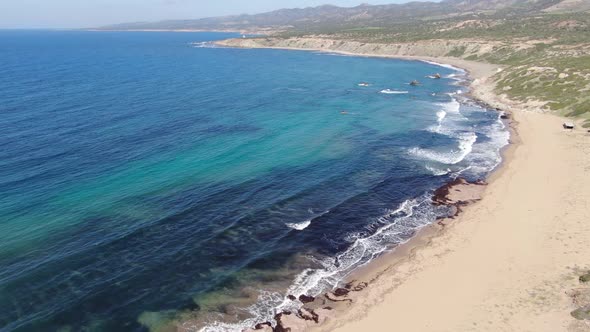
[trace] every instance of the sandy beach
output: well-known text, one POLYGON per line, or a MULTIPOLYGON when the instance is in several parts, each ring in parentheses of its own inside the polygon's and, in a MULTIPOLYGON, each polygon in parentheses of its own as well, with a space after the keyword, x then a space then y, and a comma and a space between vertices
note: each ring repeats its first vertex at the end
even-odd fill
MULTIPOLYGON (((590 286, 581 284, 578 278, 590 269, 590 134, 581 129, 566 131, 561 126, 565 119, 543 112, 535 102, 523 104, 495 94, 491 76, 503 69, 498 66, 454 58, 396 55, 391 57, 443 63, 466 69, 472 78, 471 93, 475 98, 512 114, 512 144, 505 152, 503 165, 491 176, 480 200, 466 207, 459 217, 429 227, 407 244, 373 262, 352 277, 357 282, 367 282, 369 286, 358 292, 351 292, 343 298, 352 299, 332 310, 323 310, 319 325, 312 322, 297 323, 291 318, 287 322, 293 330, 307 330, 349 332, 366 330, 403 331, 590 331, 590 321, 575 320, 570 313, 581 305, 580 298, 588 297, 590 286)), ((359 54, 337 51, 342 54, 387 57, 383 54, 359 54)), ((315 51, 334 51, 323 49, 308 49, 315 51)))
POLYGON ((590 206, 590 136, 576 132, 564 132, 560 127, 562 118, 532 113, 515 113, 520 143, 511 150, 504 166, 494 176, 481 201, 470 206, 456 220, 452 221, 422 245, 413 248, 402 261, 388 263, 386 258, 380 259, 379 277, 363 292, 358 294, 343 320, 331 319, 319 330, 326 331, 358 331, 364 329, 391 329, 406 331, 590 331, 590 324, 572 319, 570 312, 577 308, 568 294, 582 287, 577 278, 589 268, 590 206))

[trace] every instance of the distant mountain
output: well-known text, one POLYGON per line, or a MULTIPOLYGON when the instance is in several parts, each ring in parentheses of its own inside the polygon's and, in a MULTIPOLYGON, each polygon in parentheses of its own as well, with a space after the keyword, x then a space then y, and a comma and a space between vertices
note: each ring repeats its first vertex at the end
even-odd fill
POLYGON ((590 8, 590 0, 444 0, 438 3, 432 2, 412 2, 404 4, 376 5, 362 5, 350 8, 346 8, 329 5, 297 9, 283 9, 265 13, 252 15, 239 15, 187 20, 175 20, 156 22, 131 23, 107 26, 98 29, 111 30, 262 30, 266 29, 279 30, 306 30, 324 28, 335 29, 362 26, 385 26, 397 23, 410 21, 449 17, 477 12, 531 13, 554 10, 579 10, 579 8, 590 8))

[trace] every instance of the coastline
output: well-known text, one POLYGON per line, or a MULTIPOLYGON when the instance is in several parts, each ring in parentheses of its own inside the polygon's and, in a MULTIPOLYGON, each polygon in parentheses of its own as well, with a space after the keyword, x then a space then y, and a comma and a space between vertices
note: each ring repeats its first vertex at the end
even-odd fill
POLYGON ((590 268, 590 251, 585 243, 589 237, 587 202, 589 181, 582 176, 590 164, 588 157, 575 158, 577 149, 582 148, 587 154, 589 137, 579 132, 566 134, 558 128, 562 119, 553 116, 530 113, 517 114, 521 143, 510 146, 503 166, 493 174, 481 200, 467 207, 456 219, 426 230, 400 251, 383 256, 365 270, 359 272, 360 277, 376 276, 364 294, 355 295, 354 305, 346 309, 346 319, 328 319, 326 323, 313 330, 347 332, 367 328, 390 326, 406 331, 589 331, 588 322, 574 320, 569 313, 577 308, 570 294, 581 287, 577 277, 590 268), (541 180, 556 170, 558 174, 570 174, 563 182, 541 180), (551 137, 540 142, 536 137, 539 129, 550 130, 551 137), (551 152, 564 151, 556 159, 548 161, 544 152, 549 146, 551 152))
MULTIPOLYGON (((322 309, 321 317, 309 320, 291 319, 286 323, 294 331, 302 330, 351 332, 367 328, 382 329, 389 326, 406 331, 566 331, 587 331, 588 325, 572 319, 568 313, 575 309, 567 292, 578 287, 576 274, 590 267, 590 261, 582 259, 590 256, 590 252, 583 240, 590 238, 590 228, 582 223, 590 217, 583 197, 590 197, 590 180, 584 178, 584 171, 590 168, 589 137, 580 131, 566 132, 559 127, 563 119, 540 111, 532 112, 539 105, 518 103, 495 93, 492 76, 504 68, 499 66, 449 57, 411 56, 358 53, 318 48, 266 47, 261 48, 327 52, 354 56, 381 57, 432 62, 451 65, 466 70, 471 78, 470 93, 474 99, 511 114, 511 144, 504 150, 502 163, 488 178, 489 185, 485 189, 480 200, 466 207, 459 217, 425 227, 409 241, 353 273, 348 281, 363 285, 362 291, 348 293, 336 308, 322 309), (546 181, 559 174, 566 175, 561 181, 546 181), (565 197, 570 199, 568 205, 561 200, 565 197), (546 256, 554 259, 544 263, 546 256), (568 218, 561 218, 565 211, 568 218)), ((237 46, 219 42, 223 46, 237 46)))

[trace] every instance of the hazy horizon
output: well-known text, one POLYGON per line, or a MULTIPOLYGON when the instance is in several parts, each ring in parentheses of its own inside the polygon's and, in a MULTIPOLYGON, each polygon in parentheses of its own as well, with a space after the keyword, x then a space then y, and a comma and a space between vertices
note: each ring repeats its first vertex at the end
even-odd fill
POLYGON ((204 3, 200 1, 192 0, 95 0, 88 1, 64 0, 25 0, 15 1, 7 0, 0 3, 0 28, 4 29, 83 28, 88 28, 120 23, 184 19, 194 19, 206 17, 241 14, 254 14, 284 8, 299 8, 329 4, 347 7, 357 6, 363 3, 378 4, 405 3, 409 0, 306 0, 302 1, 290 0, 273 1, 269 0, 256 0, 247 2, 236 0, 222 0, 212 3, 204 3))

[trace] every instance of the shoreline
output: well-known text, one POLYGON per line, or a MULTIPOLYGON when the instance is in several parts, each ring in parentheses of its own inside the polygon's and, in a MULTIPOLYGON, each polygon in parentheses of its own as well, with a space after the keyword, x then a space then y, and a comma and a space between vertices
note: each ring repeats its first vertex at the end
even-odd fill
MULTIPOLYGON (((535 125, 531 126, 531 122, 543 122, 544 128, 549 124, 559 125, 561 119, 550 115, 530 114, 518 114, 523 123, 518 127, 525 140, 511 145, 505 152, 505 164, 491 175, 481 201, 475 202, 453 221, 431 226, 395 252, 379 258, 354 277, 377 276, 369 293, 355 296, 355 305, 344 310, 347 317, 338 321, 337 316, 310 330, 347 332, 365 328, 377 328, 391 322, 399 329, 409 331, 589 331, 590 323, 574 320, 569 313, 577 308, 568 294, 581 288, 576 277, 590 267, 590 261, 584 259, 590 252, 584 245, 590 230, 582 224, 588 217, 583 200, 587 193, 588 180, 574 186, 583 192, 577 195, 563 187, 559 194, 574 195, 578 201, 567 226, 556 223, 562 209, 550 209, 554 213, 546 213, 548 209, 533 201, 528 203, 524 212, 518 201, 506 202, 508 191, 513 189, 511 182, 526 175, 522 165, 530 155, 529 139, 535 134, 535 125), (519 220, 510 220, 511 216, 529 212, 544 220, 545 232, 535 232, 536 223, 528 221, 526 225, 510 225, 519 220), (509 225, 518 228, 518 234, 510 234, 515 240, 504 243, 493 236, 511 232, 509 225), (502 245, 523 252, 522 256, 507 251, 502 245), (498 274, 482 273, 479 268, 493 271, 498 274), (548 256, 558 256, 555 260, 544 262, 548 256), (546 210, 536 214, 530 207, 546 210), (492 256, 497 264, 485 258, 492 256), (579 247, 570 249, 569 242, 579 247), (501 254, 494 253, 493 250, 502 250, 501 254), (510 208, 501 206, 512 203, 510 208), (487 243, 475 243, 478 239, 487 243)), ((565 139, 582 140, 587 152, 589 139, 578 132, 565 139)), ((539 192, 534 196, 544 197, 544 203, 560 204, 554 201, 550 192, 539 192)), ((578 176, 583 175, 584 168, 575 167, 578 176)), ((590 164, 586 156, 584 165, 590 164)))
MULTIPOLYGON (((421 322, 426 324, 419 327, 415 320, 421 318, 419 309, 408 314, 403 305, 404 301, 398 297, 399 288, 406 288, 416 274, 424 274, 432 260, 440 260, 443 265, 445 256, 461 249, 444 243, 446 239, 456 237, 467 229, 474 231, 487 219, 496 220, 494 214, 487 218, 475 217, 476 211, 485 210, 497 200, 506 200, 493 194, 499 190, 506 190, 515 174, 525 177, 526 170, 520 165, 527 161, 518 154, 533 147, 529 136, 536 131, 534 127, 552 123, 555 127, 553 134, 563 132, 558 127, 562 117, 527 112, 529 107, 494 93, 495 84, 492 80, 493 75, 504 69, 500 66, 446 57, 406 56, 356 53, 325 49, 309 49, 285 47, 259 47, 263 48, 323 52, 354 56, 389 58, 430 62, 442 66, 448 64, 466 71, 470 78, 469 94, 472 98, 509 114, 510 143, 502 150, 502 161, 486 179, 489 183, 483 191, 481 199, 469 204, 457 218, 447 219, 424 227, 408 241, 353 272, 346 280, 352 284, 361 282, 363 291, 347 293, 344 297, 347 301, 338 308, 320 309, 325 317, 320 317, 311 309, 312 319, 300 319, 289 319, 293 331, 305 330, 350 332, 365 328, 381 329, 391 323, 398 329, 409 331, 528 330, 529 326, 541 327, 540 331, 556 331, 566 328, 570 331, 582 331, 589 326, 571 319, 567 311, 574 308, 568 304, 571 299, 562 295, 560 316, 551 312, 551 329, 544 329, 532 319, 530 323, 523 319, 517 324, 507 324, 504 309, 497 311, 504 319, 488 320, 488 326, 483 327, 476 322, 465 324, 467 317, 450 322, 447 328, 442 328, 440 313, 436 315, 438 319, 421 322), (391 314, 397 313, 398 318, 413 317, 400 327, 400 321, 391 314), (429 260, 421 258, 426 253, 436 252, 429 260), (397 309, 393 311, 389 301, 396 301, 397 309)), ((448 281, 453 283, 453 276, 471 272, 470 265, 450 273, 448 281)), ((578 140, 586 140, 586 149, 589 141, 580 131, 573 133, 578 142, 570 140, 569 144, 584 144, 578 140)), ((446 302, 444 298, 438 298, 435 293, 425 294, 414 287, 413 291, 423 296, 435 298, 442 303, 446 302)), ((416 302, 416 296, 411 291, 404 297, 407 303, 416 302)), ((569 280, 559 292, 566 292, 576 284, 569 280)), ((579 269, 590 268, 590 261, 579 260, 579 269)), ((551 188, 542 188, 540 195, 551 197, 551 188)), ((576 210, 578 218, 587 215, 579 204, 576 210)), ((457 315, 458 311, 450 306, 441 311, 457 315)), ((579 162, 590 165, 588 158, 581 156, 579 162)), ((590 230, 586 229, 582 237, 590 236, 590 230)), ((491 278, 491 282, 501 282, 501 278, 491 278)), ((577 175, 583 174, 584 169, 577 168, 577 175)), ((499 260, 498 265, 502 266, 508 262, 499 260)), ((494 228, 491 222, 484 225, 494 228)), ((218 42, 223 46, 230 46, 223 42, 218 42)), ((493 286, 486 291, 497 290, 493 286)), ((585 252, 590 258, 590 249, 585 252)), ((586 189, 585 193, 590 196, 590 192, 586 189)), ((590 180, 584 183, 590 186, 590 180)), ((548 306, 545 311, 552 311, 548 306)), ((262 325, 261 329, 269 328, 262 325)))

